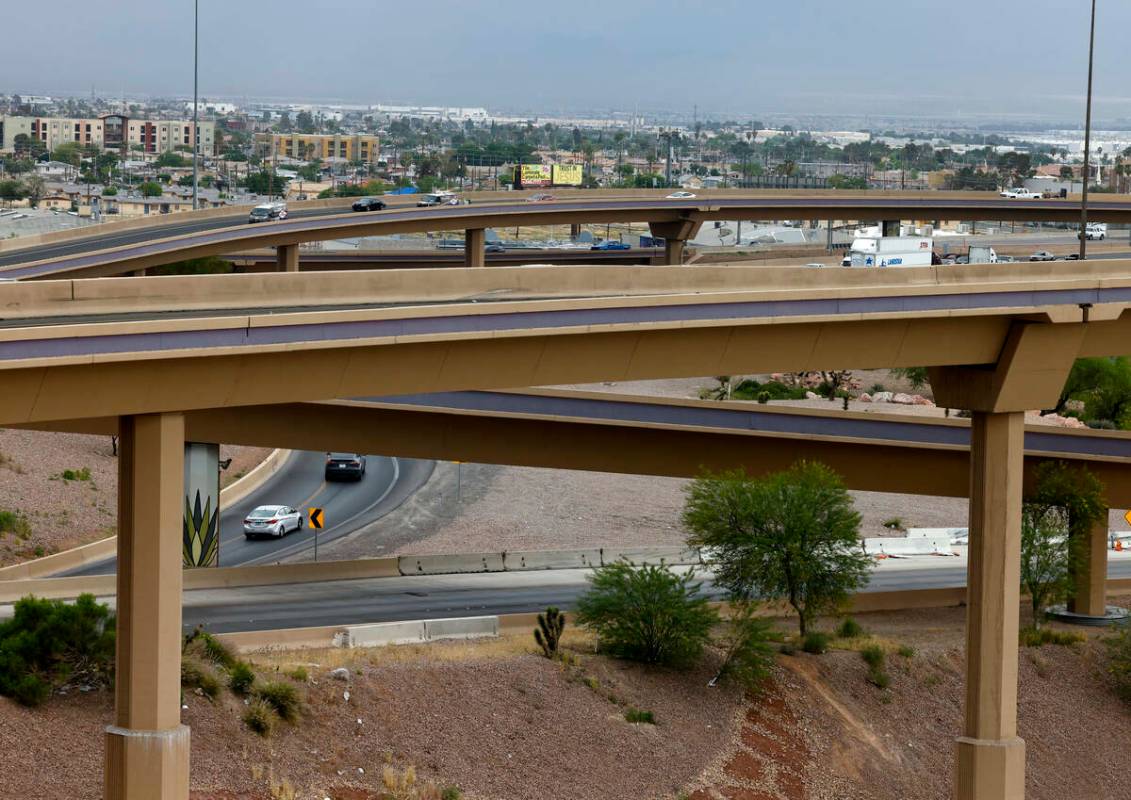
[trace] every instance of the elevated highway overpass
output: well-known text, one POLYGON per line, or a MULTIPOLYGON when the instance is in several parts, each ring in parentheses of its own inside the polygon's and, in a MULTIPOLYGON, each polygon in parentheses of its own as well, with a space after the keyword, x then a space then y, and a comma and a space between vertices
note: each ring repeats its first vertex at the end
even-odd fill
MULTIPOLYGON (((902 219, 959 220, 1074 221, 1079 219, 1079 203, 1074 200, 1014 200, 981 193, 904 193, 827 191, 756 193, 717 192, 690 199, 667 199, 662 193, 642 192, 636 197, 612 197, 580 192, 568 199, 545 203, 490 200, 469 205, 426 208, 392 207, 379 213, 341 213, 340 205, 298 210, 288 220, 249 226, 226 212, 197 221, 182 220, 117 232, 113 227, 86 229, 58 242, 46 241, 35 247, 0 252, 0 277, 18 280, 121 275, 186 259, 246 251, 268 246, 277 247, 280 270, 299 271, 298 244, 329 239, 455 230, 466 231, 465 263, 469 266, 484 266, 484 231, 489 228, 638 222, 650 224, 654 234, 666 238, 665 263, 681 263, 684 244, 705 223, 713 220, 840 219, 895 221, 902 219)), ((1120 223, 1131 222, 1131 201, 1106 199, 1089 203, 1090 220, 1120 223)))
MULTIPOLYGON (((1025 746, 1015 735, 1020 517, 1027 444, 1043 448, 1024 427, 1024 410, 1052 406, 1076 357, 1125 354, 1131 341, 1131 263, 1108 261, 1076 264, 967 266, 943 269, 867 271, 652 267, 539 267, 234 276, 107 281, 57 280, 0 284, 0 305, 7 324, 0 332, 0 425, 70 425, 98 419, 116 420, 119 437, 118 711, 107 738, 107 796, 132 797, 122 786, 158 786, 161 798, 187 796, 188 731, 179 724, 180 545, 183 444, 198 415, 211 414, 214 425, 270 433, 270 416, 304 404, 334 404, 328 418, 374 411, 340 399, 400 397, 401 415, 425 412, 413 395, 603 381, 856 367, 928 366, 939 404, 972 411, 966 465, 971 502, 966 720, 957 747, 959 798, 1020 796, 1025 746)), ((522 223, 642 219, 680 235, 706 219, 758 216, 824 217, 835 210, 822 198, 785 200, 795 206, 735 198, 677 207, 659 200, 606 201, 582 207, 441 209, 428 220, 405 210, 354 218, 295 219, 258 228, 228 229, 7 268, 7 277, 104 274, 250 245, 283 246, 342 231, 459 223, 474 232, 505 218, 522 223)), ((874 196, 836 206, 847 214, 876 219, 996 213, 991 201, 948 209, 874 196)), ((1096 562, 1096 530, 1078 574, 1082 585, 1102 587, 1103 565, 1096 562)), ((1012 214, 1071 215, 1073 209, 1046 200, 1028 209, 1011 200, 1012 214)), ((898 444, 894 447, 945 452, 963 445, 934 441, 898 444)), ((826 432, 829 450, 867 437, 826 432)), ((531 444, 513 436, 495 446, 522 453, 531 444)), ((1088 453, 1090 463, 1118 465, 1121 455, 1088 453)), ((704 427, 668 420, 665 435, 704 427)), ((949 485, 958 492, 961 468, 950 467, 949 485)), ((525 415, 575 422, 552 411, 525 415)), ((456 405, 438 413, 475 415, 456 405)), ((1082 436, 1092 448, 1107 438, 1082 436)))

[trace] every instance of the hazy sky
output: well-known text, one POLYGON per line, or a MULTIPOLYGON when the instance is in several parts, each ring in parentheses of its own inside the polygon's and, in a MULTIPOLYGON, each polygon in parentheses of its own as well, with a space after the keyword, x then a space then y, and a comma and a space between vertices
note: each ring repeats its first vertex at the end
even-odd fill
MULTIPOLYGON (((421 0, 201 0, 201 96, 318 98, 355 102, 417 103, 553 110, 631 108, 743 113, 789 112, 954 114, 977 113, 1081 116, 1086 72, 1088 0, 858 0, 850 4, 821 0, 555 0, 421 0)), ((52 4, 4 3, 4 45, 0 52, 0 92, 89 93, 92 82, 99 94, 192 94, 192 0, 114 0, 110 3, 58 0, 52 4)), ((1095 93, 1097 117, 1131 117, 1131 53, 1124 34, 1131 26, 1131 2, 1099 0, 1095 93)))

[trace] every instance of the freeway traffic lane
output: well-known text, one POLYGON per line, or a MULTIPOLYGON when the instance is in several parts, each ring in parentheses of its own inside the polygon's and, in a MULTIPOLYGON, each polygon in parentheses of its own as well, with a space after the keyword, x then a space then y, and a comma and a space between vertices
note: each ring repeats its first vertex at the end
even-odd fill
MULTIPOLYGON (((428 480, 432 470, 432 462, 372 455, 367 457, 367 472, 360 482, 327 482, 324 477, 325 453, 308 451, 293 452, 283 466, 259 488, 221 514, 220 565, 227 566, 271 563, 314 549, 314 532, 308 525, 279 539, 271 537, 248 540, 243 533, 242 520, 258 505, 285 504, 300 510, 305 518, 310 506, 324 508, 326 527, 317 534, 319 543, 326 543, 364 527, 395 508, 428 480)), ((109 559, 66 574, 71 575, 113 574, 116 570, 116 559, 109 559)))
MULTIPOLYGON (((215 632, 269 630, 315 626, 339 626, 377 622, 534 612, 551 605, 570 609, 587 587, 588 570, 541 571, 382 578, 286 585, 191 591, 185 593, 183 616, 186 631, 199 624, 215 632)), ((966 565, 957 559, 915 559, 896 563, 886 562, 874 571, 866 592, 959 587, 966 585, 966 565)), ((1131 578, 1131 558, 1109 562, 1109 578, 1131 578)), ((704 590, 714 598, 722 597, 707 574, 703 576, 704 590)))

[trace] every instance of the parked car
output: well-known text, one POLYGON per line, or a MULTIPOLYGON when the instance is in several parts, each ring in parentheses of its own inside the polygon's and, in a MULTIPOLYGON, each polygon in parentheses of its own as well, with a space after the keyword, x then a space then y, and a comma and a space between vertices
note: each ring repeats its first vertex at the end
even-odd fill
POLYGON ((1048 251, 1041 250, 1032 254, 1029 258, 1029 262, 1036 262, 1055 261, 1055 256, 1048 251))
POLYGON ((326 454, 325 471, 325 479, 330 480, 355 480, 360 481, 366 472, 366 459, 363 454, 331 452, 326 454))
POLYGON ((375 197, 362 197, 352 203, 352 211, 357 212, 379 211, 383 210, 387 207, 385 202, 375 197))
POLYGON ((1079 253, 1071 253, 1065 256, 1065 260, 1068 261, 1080 260, 1080 256, 1079 253))
POLYGON ((606 240, 591 246, 590 251, 619 251, 630 250, 631 246, 626 243, 614 240, 606 240))
POLYGON ((1000 197, 1015 199, 1043 199, 1043 193, 1020 188, 1009 188, 999 193, 1000 197))
POLYGON ((263 505, 254 509, 243 521, 243 528, 246 538, 250 539, 260 536, 270 535, 279 538, 294 530, 300 530, 304 524, 304 519, 301 513, 291 507, 282 505, 263 505))
POLYGON ((538 193, 540 194, 534 194, 527 198, 527 202, 549 202, 557 199, 554 195, 550 194, 538 193))
POLYGON ((696 197, 694 193, 687 191, 677 191, 668 195, 665 199, 692 199, 696 197))
POLYGON ((484 249, 486 253, 503 253, 507 250, 505 248, 502 244, 496 243, 489 243, 485 245, 484 249))
POLYGON ((286 219, 287 215, 287 208, 285 202, 271 202, 255 206, 251 211, 249 215, 248 222, 250 224, 286 219))

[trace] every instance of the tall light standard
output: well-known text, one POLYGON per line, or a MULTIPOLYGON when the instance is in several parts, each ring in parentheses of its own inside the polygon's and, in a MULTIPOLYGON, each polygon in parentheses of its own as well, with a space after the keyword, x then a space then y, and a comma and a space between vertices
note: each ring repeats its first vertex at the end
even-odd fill
POLYGON ((198 208, 198 162, 199 142, 198 119, 198 24, 199 0, 194 0, 194 87, 193 130, 192 134, 193 140, 193 158, 192 207, 194 211, 198 208))
POLYGON ((1086 121, 1083 170, 1083 181, 1081 215, 1081 222, 1079 232, 1079 260, 1084 260, 1086 256, 1087 228, 1088 217, 1087 212, 1088 193, 1090 180, 1090 141, 1092 98, 1093 70, 1094 41, 1096 6, 1096 0, 1092 0, 1091 7, 1089 54, 1086 108, 1086 121))

